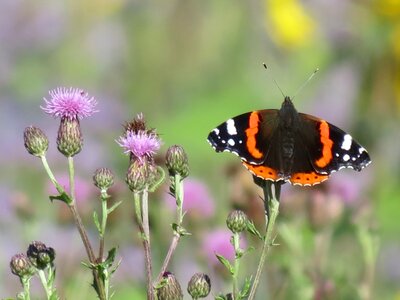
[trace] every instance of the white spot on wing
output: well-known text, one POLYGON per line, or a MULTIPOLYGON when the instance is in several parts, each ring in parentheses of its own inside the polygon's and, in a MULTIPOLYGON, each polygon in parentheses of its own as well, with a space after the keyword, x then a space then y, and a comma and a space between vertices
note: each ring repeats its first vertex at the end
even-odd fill
POLYGON ((346 153, 343 157, 343 159, 346 163, 350 158, 351 157, 347 154, 346 153))
POLYGON ((352 137, 348 134, 347 133, 344 137, 343 144, 342 142, 341 149, 348 151, 349 150, 350 150, 352 143, 352 137))
POLYGON ((366 152, 366 149, 362 147, 360 147, 359 150, 358 150, 361 155, 363 152, 366 152))
POLYGON ((230 146, 234 146, 235 145, 235 141, 233 139, 229 139, 228 142, 228 143, 230 146))
POLYGON ((237 135, 237 132, 235 124, 233 119, 229 119, 226 123, 227 131, 229 135, 237 135))
POLYGON ((216 128, 212 131, 218 136, 219 136, 220 131, 218 130, 220 129, 216 128))

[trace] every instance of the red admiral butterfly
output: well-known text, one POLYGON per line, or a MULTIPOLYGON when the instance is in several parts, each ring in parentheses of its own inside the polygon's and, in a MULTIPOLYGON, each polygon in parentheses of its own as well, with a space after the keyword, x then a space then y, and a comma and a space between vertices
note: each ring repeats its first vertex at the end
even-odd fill
POLYGON ((234 153, 240 157, 244 166, 256 176, 265 180, 290 182, 295 185, 311 186, 327 180, 330 174, 343 168, 351 168, 359 172, 371 162, 370 158, 366 150, 348 134, 337 127, 320 118, 310 115, 297 112, 290 98, 286 96, 280 109, 269 109, 249 112, 230 119, 220 125, 210 132, 208 140, 212 147, 218 152, 225 151, 234 153))

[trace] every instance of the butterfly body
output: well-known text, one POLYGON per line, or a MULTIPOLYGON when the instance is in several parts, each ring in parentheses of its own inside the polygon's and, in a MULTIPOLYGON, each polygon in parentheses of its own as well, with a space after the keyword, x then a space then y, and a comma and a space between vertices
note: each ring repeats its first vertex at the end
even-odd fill
POLYGON ((343 168, 352 168, 359 171, 371 162, 370 158, 366 150, 347 133, 322 119, 306 114, 298 113, 289 97, 285 97, 280 109, 268 109, 249 112, 230 119, 220 125, 210 132, 208 140, 212 147, 218 152, 226 151, 234 153, 240 157, 244 166, 256 176, 265 180, 289 182, 298 185, 313 185, 326 180, 331 173, 343 168))

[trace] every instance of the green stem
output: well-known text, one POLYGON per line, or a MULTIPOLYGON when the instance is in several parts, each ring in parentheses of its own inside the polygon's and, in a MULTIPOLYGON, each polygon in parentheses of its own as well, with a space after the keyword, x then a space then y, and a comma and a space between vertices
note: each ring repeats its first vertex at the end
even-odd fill
POLYGON ((263 247, 261 254, 259 263, 253 284, 251 288, 248 300, 253 300, 255 296, 256 290, 258 286, 263 268, 266 258, 267 254, 269 250, 273 245, 274 240, 273 233, 274 225, 277 217, 279 213, 279 199, 281 183, 276 181, 275 186, 275 196, 272 195, 271 184, 270 182, 265 182, 262 186, 266 203, 265 203, 267 210, 265 211, 269 212, 269 217, 266 213, 266 234, 264 238, 264 242, 263 247))
MULTIPOLYGON (((174 191, 177 207, 177 212, 176 219, 178 231, 181 228, 183 220, 183 204, 184 198, 183 179, 178 173, 174 177, 174 191)), ((168 251, 159 274, 157 277, 156 285, 160 281, 163 275, 167 269, 173 254, 179 242, 181 235, 180 233, 175 231, 168 251)))
POLYGON ((239 233, 234 233, 233 236, 233 244, 235 252, 234 266, 233 279, 233 298, 234 300, 239 299, 238 279, 239 270, 240 262, 241 251, 239 241, 239 233))
POLYGON ((48 284, 47 279, 43 270, 38 270, 39 277, 43 287, 45 290, 47 298, 49 300, 52 293, 49 289, 49 288, 48 284))
MULTIPOLYGON (((69 183, 70 187, 70 191, 71 203, 69 203, 69 207, 74 219, 76 225, 80 234, 81 238, 87 253, 89 260, 93 265, 97 264, 96 258, 92 247, 84 226, 81 218, 77 210, 76 205, 75 191, 74 164, 73 157, 68 157, 69 183)), ((98 295, 100 300, 107 300, 104 287, 103 282, 100 278, 98 271, 93 270, 93 275, 95 283, 95 289, 98 295)))
POLYGON ((42 156, 40 157, 45 170, 49 177, 52 182, 56 188, 57 190, 60 194, 65 193, 65 191, 62 186, 58 183, 51 169, 48 164, 47 160, 45 156, 42 156))
POLYGON ((146 188, 142 193, 134 192, 134 196, 135 208, 136 216, 141 234, 142 241, 144 249, 145 259, 146 272, 147 290, 147 300, 154 300, 155 298, 153 286, 152 281, 152 262, 151 258, 150 237, 149 223, 148 214, 148 191, 146 188))
POLYGON ((101 231, 100 233, 99 231, 100 238, 99 255, 98 259, 102 261, 103 261, 104 249, 104 237, 107 223, 108 213, 107 202, 108 196, 106 191, 102 191, 101 194, 102 212, 101 231))
POLYGON ((20 277, 21 283, 23 285, 24 293, 23 291, 24 299, 25 300, 30 300, 30 277, 22 277, 21 279, 20 277))

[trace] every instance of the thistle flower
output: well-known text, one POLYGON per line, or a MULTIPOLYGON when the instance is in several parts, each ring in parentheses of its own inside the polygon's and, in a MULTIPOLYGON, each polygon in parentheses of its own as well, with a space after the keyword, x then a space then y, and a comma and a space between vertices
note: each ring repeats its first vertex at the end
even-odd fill
POLYGON ((30 126, 25 129, 24 134, 24 143, 25 147, 29 153, 35 156, 44 156, 46 153, 48 149, 49 142, 47 136, 45 135, 41 129, 33 126, 30 126))
POLYGON ((187 155, 183 148, 184 147, 182 147, 178 145, 174 145, 174 146, 169 147, 166 154, 166 165, 168 169, 170 176, 173 176, 177 174, 181 176, 182 178, 186 178, 189 174, 188 160, 187 155))
POLYGON ((193 299, 204 298, 210 293, 211 287, 211 283, 210 279, 208 275, 203 273, 195 273, 191 278, 188 284, 187 290, 193 299))
POLYGON ((95 171, 95 172, 93 176, 93 181, 95 186, 99 188, 101 190, 106 190, 111 187, 114 183, 114 176, 110 169, 106 168, 100 168, 95 171))
POLYGON ((158 151, 161 145, 161 142, 158 136, 152 131, 148 131, 140 130, 136 132, 132 131, 128 131, 125 135, 120 137, 116 142, 124 149, 124 153, 129 154, 135 159, 143 160, 145 157, 152 158, 154 154, 158 151))
POLYGON ((77 119, 81 119, 85 117, 91 116, 94 112, 98 111, 94 109, 97 104, 97 102, 94 97, 90 97, 86 92, 81 89, 75 88, 62 88, 58 87, 60 88, 48 91, 51 97, 50 101, 44 98, 45 103, 46 103, 45 107, 41 107, 45 112, 55 117, 66 118, 70 120, 77 119))
POLYGON ((28 246, 27 255, 27 256, 32 264, 33 265, 38 269, 42 270, 47 268, 48 266, 52 264, 55 258, 55 252, 53 248, 49 247, 48 247, 43 243, 39 241, 34 241, 28 246))
POLYGON ((161 280, 161 285, 157 290, 157 295, 159 300, 182 300, 183 298, 183 294, 179 283, 173 273, 167 272, 165 272, 161 280))
POLYGON ((28 258, 25 254, 21 253, 22 254, 17 254, 12 257, 10 263, 11 272, 21 278, 28 277, 28 278, 34 275, 35 271, 35 270, 33 266, 28 258))

